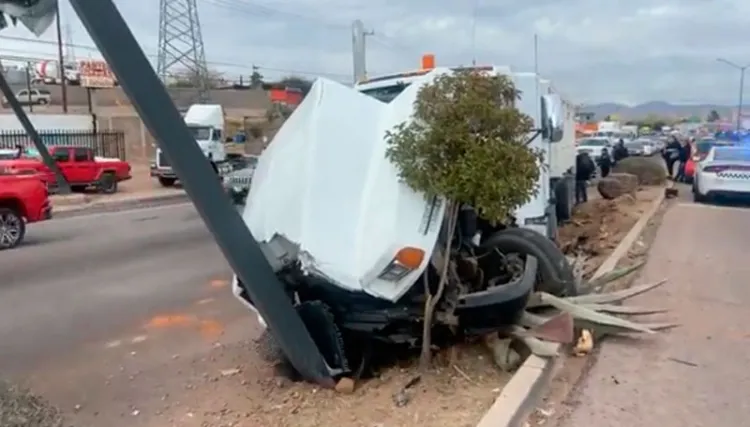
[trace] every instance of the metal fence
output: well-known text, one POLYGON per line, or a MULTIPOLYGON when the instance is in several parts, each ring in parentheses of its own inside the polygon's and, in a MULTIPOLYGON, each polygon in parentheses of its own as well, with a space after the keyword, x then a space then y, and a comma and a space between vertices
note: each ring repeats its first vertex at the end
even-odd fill
MULTIPOLYGON (((98 131, 60 130, 38 130, 43 143, 47 146, 70 146, 91 148, 96 156, 118 158, 122 160, 126 159, 125 141, 124 132, 120 131, 98 131)), ((34 144, 24 131, 16 130, 0 130, 0 149, 15 149, 19 144, 30 148, 34 148, 34 144)))

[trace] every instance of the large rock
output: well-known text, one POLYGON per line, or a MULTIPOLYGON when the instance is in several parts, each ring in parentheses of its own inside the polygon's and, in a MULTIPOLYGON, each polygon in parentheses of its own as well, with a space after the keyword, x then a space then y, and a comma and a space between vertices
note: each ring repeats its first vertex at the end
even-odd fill
POLYGON ((597 189, 602 197, 607 200, 612 200, 627 194, 635 194, 638 187, 638 178, 634 175, 623 173, 612 173, 599 181, 597 185, 597 189))
POLYGON ((612 172, 619 173, 625 173, 635 175, 638 179, 639 185, 663 185, 666 181, 667 176, 665 167, 660 159, 645 157, 629 157, 618 162, 615 166, 612 172))
POLYGON ((639 183, 638 177, 635 175, 627 173, 610 173, 607 178, 618 180, 623 188, 623 194, 630 194, 634 195, 638 189, 639 183))

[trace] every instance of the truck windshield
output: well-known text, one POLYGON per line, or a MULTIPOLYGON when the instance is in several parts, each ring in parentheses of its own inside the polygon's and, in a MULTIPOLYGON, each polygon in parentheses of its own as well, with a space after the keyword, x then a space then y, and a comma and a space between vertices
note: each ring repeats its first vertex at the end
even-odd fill
POLYGON ((395 85, 362 90, 360 92, 379 100, 386 103, 390 103, 397 96, 409 85, 404 83, 400 82, 395 85))
POLYGON ((189 131, 190 130, 193 137, 196 141, 204 141, 212 139, 212 128, 203 126, 188 126, 189 131))

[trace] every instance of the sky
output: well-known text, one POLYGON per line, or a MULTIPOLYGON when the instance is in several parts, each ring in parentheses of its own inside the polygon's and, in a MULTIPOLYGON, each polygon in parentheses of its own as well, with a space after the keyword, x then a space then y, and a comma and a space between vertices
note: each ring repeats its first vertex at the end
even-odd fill
MULTIPOLYGON (((738 0, 631 0, 627 1, 553 0, 197 0, 208 65, 233 80, 250 74, 254 63, 267 78, 293 74, 352 82, 351 23, 359 18, 375 33, 367 38, 367 67, 369 76, 418 68, 421 54, 434 53, 438 65, 468 65, 474 60, 479 64, 509 65, 517 71, 534 71, 534 37, 538 40, 537 70, 576 103, 615 102, 633 104, 657 100, 686 104, 700 103, 737 104, 741 71, 716 60, 721 57, 740 66, 750 65, 750 52, 745 45, 750 38, 750 2, 738 0)), ((153 0, 114 0, 145 52, 155 56, 157 46, 159 1, 153 0)), ((0 57, 9 55, 55 59, 54 26, 33 43, 15 39, 34 37, 23 28, 10 28, 0 32, 0 57)), ((76 57, 98 56, 92 42, 66 0, 62 0, 62 22, 69 26, 76 57)))

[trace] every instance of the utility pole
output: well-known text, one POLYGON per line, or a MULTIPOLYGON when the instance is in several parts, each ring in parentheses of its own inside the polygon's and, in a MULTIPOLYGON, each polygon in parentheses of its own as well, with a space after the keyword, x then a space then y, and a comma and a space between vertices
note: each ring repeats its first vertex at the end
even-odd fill
POLYGON ((68 112, 67 83, 65 73, 65 69, 63 49, 63 42, 61 26, 60 1, 56 1, 56 29, 58 53, 58 68, 60 80, 63 109, 63 113, 67 114, 68 112))
POLYGON ((360 20, 355 20, 352 25, 352 41, 353 63, 353 79, 355 84, 360 81, 366 79, 367 74, 366 59, 366 37, 372 36, 376 33, 372 30, 366 31, 363 22, 360 20))
POLYGON ((736 130, 740 132, 741 126, 743 104, 744 84, 745 73, 750 66, 749 64, 742 66, 731 61, 727 60, 723 58, 717 58, 717 62, 721 62, 734 68, 740 71, 739 96, 738 95, 739 100, 738 102, 736 124, 736 130))

